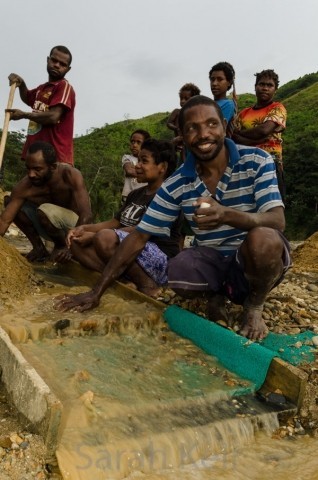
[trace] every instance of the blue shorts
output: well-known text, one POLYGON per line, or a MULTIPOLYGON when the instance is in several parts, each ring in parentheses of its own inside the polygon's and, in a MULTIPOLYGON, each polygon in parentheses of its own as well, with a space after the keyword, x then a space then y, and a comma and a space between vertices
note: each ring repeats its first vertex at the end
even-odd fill
MULTIPOLYGON (((168 258, 166 254, 160 250, 158 246, 154 243, 148 241, 141 252, 136 259, 136 261, 140 266, 147 274, 151 278, 155 281, 156 284, 162 286, 167 284, 168 280, 167 272, 168 268, 168 258)), ((119 238, 120 242, 130 233, 119 229, 115 229, 115 232, 119 238)))
MULTIPOLYGON (((244 270, 243 259, 239 249, 232 255, 225 257, 218 251, 213 248, 202 246, 194 246, 183 250, 175 257, 169 260, 168 271, 168 286, 172 289, 188 291, 214 292, 224 295, 234 303, 242 305, 249 294, 249 285, 244 274, 244 270)), ((273 288, 279 284, 283 279, 286 272, 292 264, 290 256, 290 247, 286 238, 279 232, 284 243, 283 262, 284 269, 282 275, 275 284, 273 288)))

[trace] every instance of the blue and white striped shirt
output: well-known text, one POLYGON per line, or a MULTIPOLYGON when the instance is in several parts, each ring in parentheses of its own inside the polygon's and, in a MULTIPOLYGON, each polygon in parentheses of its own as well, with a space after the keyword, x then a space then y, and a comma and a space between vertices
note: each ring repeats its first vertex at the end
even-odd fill
MULTIPOLYGON (((211 197, 211 194, 197 173, 195 157, 190 152, 185 162, 176 172, 164 182, 149 206, 137 228, 141 232, 159 236, 169 236, 171 225, 178 215, 181 208, 188 221, 195 237, 194 245, 213 247, 225 255, 233 254, 238 248, 248 233, 227 225, 223 225, 212 230, 199 230, 192 219, 196 208, 193 204, 199 197, 211 197)), ((225 143, 229 153, 229 163, 217 186, 215 198, 223 205, 240 211, 252 213, 265 212, 275 207, 284 206, 279 192, 274 161, 268 153, 258 148, 236 145, 231 139, 225 139, 225 143)))

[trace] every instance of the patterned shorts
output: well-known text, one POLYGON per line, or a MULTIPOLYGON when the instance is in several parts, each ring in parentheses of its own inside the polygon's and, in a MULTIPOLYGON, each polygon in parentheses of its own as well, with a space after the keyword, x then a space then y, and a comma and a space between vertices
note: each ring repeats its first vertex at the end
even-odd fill
MULTIPOLYGON (((157 283, 155 284, 162 286, 167 284, 168 280, 167 272, 168 262, 168 258, 166 254, 162 252, 156 244, 148 241, 142 251, 135 260, 140 266, 147 274, 150 277, 157 283)), ((129 233, 115 228, 115 232, 121 242, 129 233)))

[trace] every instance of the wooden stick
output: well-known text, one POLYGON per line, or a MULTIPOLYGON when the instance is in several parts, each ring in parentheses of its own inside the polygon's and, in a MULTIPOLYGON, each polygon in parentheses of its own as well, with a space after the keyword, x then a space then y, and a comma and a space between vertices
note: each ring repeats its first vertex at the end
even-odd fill
MULTIPOLYGON (((0 169, 1 169, 3 158, 6 142, 10 118, 10 114, 9 112, 5 112, 5 117, 4 122, 1 139, 0 146, 0 169)), ((7 109, 11 109, 12 107, 14 96, 15 91, 16 87, 16 83, 13 83, 10 88, 10 91, 7 105, 7 109)))

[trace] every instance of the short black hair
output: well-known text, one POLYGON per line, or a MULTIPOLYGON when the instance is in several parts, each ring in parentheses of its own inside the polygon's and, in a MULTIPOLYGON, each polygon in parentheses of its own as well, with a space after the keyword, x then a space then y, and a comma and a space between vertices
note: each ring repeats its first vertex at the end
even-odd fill
POLYGON ((186 83, 181 87, 179 91, 179 96, 182 91, 188 91, 191 93, 191 97, 197 95, 199 95, 201 92, 199 88, 195 84, 191 83, 186 83))
POLYGON ((165 177, 167 178, 175 171, 177 164, 177 158, 175 150, 173 145, 171 142, 158 140, 153 138, 150 138, 143 143, 142 148, 150 151, 157 166, 161 163, 167 162, 168 168, 165 177))
POLYGON ((275 84, 275 88, 277 89, 279 85, 279 78, 277 73, 272 69, 267 69, 253 75, 256 77, 255 86, 260 82, 261 78, 265 77, 273 80, 275 84))
POLYGON ((57 163, 56 153, 54 148, 50 143, 41 141, 38 141, 33 143, 29 146, 28 151, 27 153, 31 154, 35 153, 39 151, 42 151, 43 155, 43 157, 47 165, 52 165, 56 163, 57 163))
POLYGON ((216 64, 210 69, 209 76, 209 78, 211 78, 211 74, 215 71, 223 71, 227 81, 230 82, 230 87, 229 85, 228 90, 231 88, 235 80, 235 71, 232 65, 228 62, 220 62, 216 64))
POLYGON ((143 136, 144 138, 144 140, 146 140, 150 138, 150 135, 148 131, 142 129, 138 129, 134 131, 133 131, 131 135, 130 136, 130 140, 131 140, 133 135, 135 134, 139 134, 143 136))
POLYGON ((198 96, 191 97, 183 106, 180 110, 179 117, 179 126, 182 132, 184 124, 184 115, 186 110, 195 106, 200 105, 209 105, 214 107, 217 112, 220 119, 223 124, 224 118, 224 117, 221 109, 217 103, 209 97, 208 97, 201 95, 196 95, 198 96))
POLYGON ((66 47, 62 45, 58 45, 58 46, 53 47, 50 52, 50 56, 49 54, 50 57, 55 49, 65 54, 69 55, 69 61, 68 66, 70 66, 72 62, 72 55, 69 49, 66 47))

